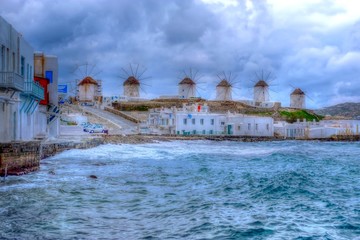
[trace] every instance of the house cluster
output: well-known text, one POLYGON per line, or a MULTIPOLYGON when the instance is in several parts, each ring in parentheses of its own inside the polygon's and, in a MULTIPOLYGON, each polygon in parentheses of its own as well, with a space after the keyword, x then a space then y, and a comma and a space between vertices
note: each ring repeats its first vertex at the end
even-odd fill
POLYGON ((23 37, 21 33, 17 32, 13 27, 0 16, 0 124, 0 142, 27 140, 37 139, 35 138, 55 137, 59 135, 58 102, 58 61, 56 56, 47 55, 41 52, 35 52, 32 46, 29 45, 23 37))
POLYGON ((182 108, 160 108, 150 110, 149 116, 146 124, 140 127, 141 133, 160 134, 191 135, 219 135, 240 136, 263 137, 271 137, 275 136, 294 139, 328 138, 334 135, 359 135, 360 120, 354 120, 326 121, 314 122, 298 121, 294 123, 288 123, 284 121, 276 121, 271 117, 253 116, 228 112, 226 113, 212 113, 207 105, 194 104, 188 105, 184 104, 182 108))
POLYGON ((274 135, 274 122, 272 117, 261 117, 238 114, 228 112, 224 114, 220 113, 211 113, 209 108, 205 103, 204 105, 194 104, 188 106, 184 104, 182 108, 168 108, 152 109, 149 114, 146 131, 149 133, 187 135, 224 135, 247 136, 267 136, 269 137, 274 135))

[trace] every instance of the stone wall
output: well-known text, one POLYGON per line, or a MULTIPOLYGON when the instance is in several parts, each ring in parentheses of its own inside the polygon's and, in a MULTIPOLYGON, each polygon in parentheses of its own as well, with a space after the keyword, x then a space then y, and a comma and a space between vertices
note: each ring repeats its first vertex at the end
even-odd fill
POLYGON ((38 169, 40 164, 40 141, 32 141, 28 142, 18 142, 4 143, 0 144, 0 176, 4 176, 7 171, 7 175, 19 175, 34 171, 38 169))
POLYGON ((42 143, 39 141, 22 142, 0 143, 0 176, 9 175, 20 175, 35 171, 39 169, 41 159, 49 157, 66 150, 73 149, 82 149, 95 147, 100 145, 104 143, 104 138, 93 138, 85 141, 79 142, 74 142, 42 143))

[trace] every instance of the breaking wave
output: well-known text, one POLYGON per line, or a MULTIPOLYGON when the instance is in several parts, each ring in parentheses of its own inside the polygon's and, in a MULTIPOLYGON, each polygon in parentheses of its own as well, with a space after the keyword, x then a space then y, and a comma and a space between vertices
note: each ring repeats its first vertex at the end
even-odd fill
POLYGON ((266 238, 285 239, 354 239, 360 235, 360 166, 358 158, 360 154, 360 145, 356 143, 289 142, 260 142, 256 143, 193 141, 159 143, 136 145, 105 145, 85 150, 70 150, 42 161, 41 171, 20 177, 10 177, 5 181, 0 181, 0 239, 53 239, 61 236, 65 239, 231 239, 262 239, 266 238))

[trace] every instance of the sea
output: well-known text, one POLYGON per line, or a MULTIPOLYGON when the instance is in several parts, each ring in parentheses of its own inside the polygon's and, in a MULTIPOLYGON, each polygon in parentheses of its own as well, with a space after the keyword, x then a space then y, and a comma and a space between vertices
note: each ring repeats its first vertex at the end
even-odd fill
POLYGON ((103 145, 95 148, 82 150, 70 150, 43 160, 39 171, 19 177, 11 176, 0 180, 0 239, 360 239, 360 143, 302 141, 246 142, 216 141, 178 141, 162 142, 134 145, 103 145))

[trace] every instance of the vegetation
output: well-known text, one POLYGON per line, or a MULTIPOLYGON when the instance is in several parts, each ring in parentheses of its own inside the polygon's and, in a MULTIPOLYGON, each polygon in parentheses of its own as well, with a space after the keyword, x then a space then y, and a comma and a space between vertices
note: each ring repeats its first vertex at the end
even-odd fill
POLYGON ((312 113, 310 113, 305 110, 290 111, 282 110, 284 111, 279 111, 280 116, 284 118, 287 122, 291 123, 296 122, 299 118, 299 120, 303 120, 306 119, 306 121, 312 121, 314 120, 318 122, 319 121, 323 119, 325 117, 312 113))

